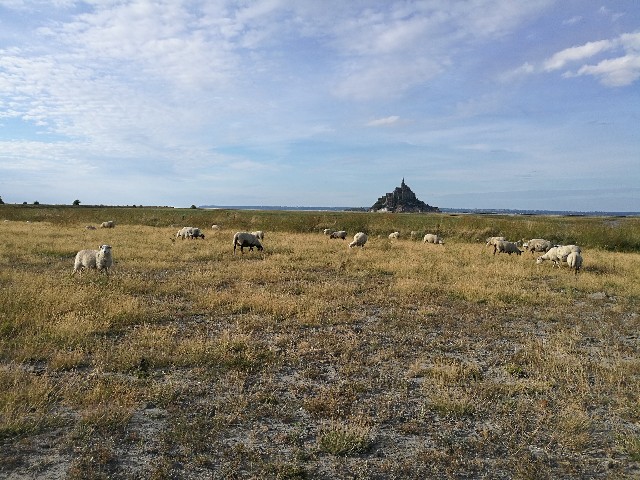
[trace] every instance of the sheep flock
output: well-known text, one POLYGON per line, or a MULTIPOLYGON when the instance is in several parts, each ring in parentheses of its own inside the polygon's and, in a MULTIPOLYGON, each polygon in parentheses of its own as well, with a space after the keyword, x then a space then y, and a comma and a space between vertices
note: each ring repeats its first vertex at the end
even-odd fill
MULTIPOLYGON (((549 240, 541 238, 533 238, 529 240, 509 241, 503 236, 493 236, 486 239, 486 246, 492 247, 494 256, 501 253, 520 255, 525 252, 538 253, 536 260, 536 266, 548 262, 556 267, 566 264, 576 276, 581 269, 583 264, 582 249, 576 245, 558 245, 549 240)), ((77 252, 74 262, 73 273, 79 273, 85 270, 96 270, 109 276, 109 271, 113 264, 112 247, 107 244, 101 244, 97 250, 84 249, 77 252)), ((264 251, 263 243, 265 236, 263 229, 251 232, 239 231, 233 235, 233 256, 239 246, 242 255, 246 247, 252 253, 254 249, 260 252, 264 251)), ((191 240, 200 239, 204 240, 205 236, 200 228, 191 226, 180 228, 173 239, 191 240)), ((405 232, 404 237, 398 229, 388 234, 388 240, 400 240, 401 238, 414 241, 420 238, 421 234, 417 231, 405 232)), ((364 232, 357 232, 348 246, 349 249, 356 247, 364 247, 370 237, 364 232)), ((441 234, 427 233, 422 238, 422 243, 444 246, 445 242, 441 234)), ((331 239, 347 239, 347 230, 337 230, 326 228, 320 231, 331 239)), ((100 228, 115 228, 115 221, 109 221, 101 223, 100 228)), ((221 231, 221 226, 214 224, 210 227, 214 231, 221 231)), ((86 229, 95 230, 94 226, 85 226, 86 229)))

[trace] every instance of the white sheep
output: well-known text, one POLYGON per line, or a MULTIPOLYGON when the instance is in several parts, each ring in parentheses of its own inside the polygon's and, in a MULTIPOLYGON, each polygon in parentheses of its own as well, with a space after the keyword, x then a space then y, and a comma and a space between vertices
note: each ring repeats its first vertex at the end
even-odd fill
POLYGON ((535 264, 540 264, 547 260, 551 260, 554 266, 560 267, 561 263, 567 261, 568 255, 572 252, 581 253, 580 247, 576 245, 568 245, 564 246, 560 245, 561 246, 554 246, 543 255, 538 257, 535 264))
POLYGON ((215 224, 214 223, 211 227, 212 230, 214 230, 218 231, 222 228, 219 225, 215 224))
POLYGON ((517 243, 506 241, 497 241, 494 245, 494 250, 493 254, 500 253, 506 253, 510 255, 513 253, 520 255, 522 252, 518 247, 517 243))
POLYGON ((96 269, 99 271, 104 271, 107 276, 109 272, 109 268, 113 265, 112 248, 110 245, 101 245, 98 250, 85 249, 78 252, 75 257, 73 273, 79 272, 83 269, 96 269))
POLYGON ((260 241, 256 236, 251 233, 247 232, 236 232, 233 238, 233 242, 234 256, 236 252, 236 247, 239 246, 242 254, 244 253, 243 248, 248 247, 249 251, 253 251, 254 246, 259 251, 263 251, 263 247, 260 241))
POLYGON ((259 239, 259 240, 263 241, 264 239, 264 232, 262 231, 256 231, 251 233, 259 239))
POLYGON ((426 234, 423 238, 423 243, 444 244, 444 242, 442 238, 436 234, 426 234))
POLYGON ((583 261, 581 254, 576 251, 571 251, 566 259, 568 266, 573 270, 576 276, 578 272, 581 269, 583 261))
POLYGON ((353 241, 349 244, 349 248, 351 248, 355 246, 364 247, 364 246, 368 239, 368 237, 365 233, 361 232, 359 232, 354 235, 354 237, 353 241))
POLYGON ((486 246, 494 246, 494 250, 495 248, 495 244, 499 241, 506 241, 506 238, 501 236, 492 236, 494 237, 489 237, 486 242, 486 246))
POLYGON ((176 233, 176 238, 188 239, 205 238, 205 236, 199 228, 195 227, 183 227, 176 233))
POLYGON ((401 232, 396 231, 389 234, 388 238, 391 239, 399 239, 400 233, 401 232))
POLYGON ((106 221, 101 223, 101 228, 114 228, 115 226, 115 222, 112 220, 108 221, 106 221))
POLYGON ((332 239, 338 239, 336 238, 342 239, 346 239, 347 232, 345 231, 334 231, 328 236, 332 239))
POLYGON ((528 251, 529 251, 533 254, 535 252, 546 252, 551 249, 553 245, 552 245, 551 241, 543 239, 532 239, 527 242, 523 244, 523 248, 528 251))

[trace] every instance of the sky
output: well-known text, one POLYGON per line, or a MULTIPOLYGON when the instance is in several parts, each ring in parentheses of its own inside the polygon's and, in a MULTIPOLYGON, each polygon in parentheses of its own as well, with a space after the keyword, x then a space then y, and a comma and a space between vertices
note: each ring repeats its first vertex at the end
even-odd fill
POLYGON ((0 197, 6 203, 70 204, 77 199, 84 205, 258 205, 370 207, 381 196, 399 186, 403 178, 421 201, 443 208, 599 211, 640 211, 640 3, 636 0, 422 0, 149 0, 0 0, 0 197))

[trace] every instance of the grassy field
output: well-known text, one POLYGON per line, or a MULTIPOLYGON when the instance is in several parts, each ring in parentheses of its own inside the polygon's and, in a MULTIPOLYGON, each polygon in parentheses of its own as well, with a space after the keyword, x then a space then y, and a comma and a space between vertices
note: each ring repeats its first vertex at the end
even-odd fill
POLYGON ((271 478, 280 479, 387 478, 631 478, 640 476, 640 218, 373 214, 369 213, 246 211, 155 208, 2 206, 0 217, 0 478, 128 478, 132 479, 271 478), (536 265, 533 254, 494 256, 483 240, 493 234, 516 240, 537 237, 583 246, 584 268, 577 276, 548 264, 536 265), (93 272, 71 275, 75 252, 105 243, 112 245, 115 264, 110 276, 93 272), (265 230, 264 251, 233 255, 231 239, 236 230, 265 230), (370 237, 365 249, 348 249, 347 241, 329 239, 320 233, 323 228, 367 231, 370 237), (408 238, 410 230, 442 234, 446 245, 426 245, 408 238), (175 240, 176 231, 187 224, 203 228, 205 240, 175 240), (85 230, 106 220, 116 220, 115 229, 85 230), (386 238, 395 229, 403 234, 398 241, 386 238))

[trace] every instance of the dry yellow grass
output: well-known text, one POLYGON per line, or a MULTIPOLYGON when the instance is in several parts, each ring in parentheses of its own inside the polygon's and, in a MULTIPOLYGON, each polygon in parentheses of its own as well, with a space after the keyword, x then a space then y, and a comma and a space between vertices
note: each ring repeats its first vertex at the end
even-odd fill
POLYGON ((640 358, 638 351, 640 254, 590 249, 583 250, 584 268, 577 276, 548 264, 536 265, 534 255, 495 255, 481 242, 448 241, 444 246, 372 235, 365 248, 347 249, 348 241, 331 240, 319 233, 270 232, 266 226, 265 251, 232 255, 231 230, 208 234, 206 240, 175 240, 176 228, 130 225, 88 231, 80 224, 0 222, 0 457, 0 475, 26 479, 34 470, 45 476, 63 472, 69 478, 91 477, 170 478, 425 478, 430 477, 541 478, 620 477, 638 475, 640 455, 640 358), (93 272, 71 275, 76 250, 112 244, 115 264, 109 277, 93 272))

